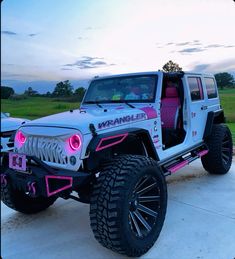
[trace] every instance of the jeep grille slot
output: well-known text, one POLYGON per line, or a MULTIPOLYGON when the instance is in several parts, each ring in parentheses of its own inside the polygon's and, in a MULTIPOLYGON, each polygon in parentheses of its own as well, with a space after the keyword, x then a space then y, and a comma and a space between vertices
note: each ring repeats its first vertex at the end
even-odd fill
POLYGON ((23 146, 19 149, 18 153, 23 153, 27 155, 35 156, 41 160, 45 162, 49 162, 66 165, 68 163, 68 159, 64 146, 65 144, 63 140, 55 138, 42 137, 28 136, 26 141, 23 146))

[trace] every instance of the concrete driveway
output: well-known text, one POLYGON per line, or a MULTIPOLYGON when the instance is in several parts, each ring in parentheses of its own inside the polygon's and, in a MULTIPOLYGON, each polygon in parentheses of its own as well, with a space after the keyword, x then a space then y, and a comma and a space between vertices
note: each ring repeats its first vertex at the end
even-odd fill
MULTIPOLYGON (((231 259, 235 258, 235 160, 229 174, 222 176, 216 176, 208 175, 202 168, 200 161, 196 161, 192 164, 174 175, 168 178, 169 201, 167 214, 164 226, 159 239, 151 250, 141 258, 168 259, 195 259, 203 258, 210 259, 231 259)), ((65 201, 60 198, 54 205, 46 211, 32 216, 23 215, 8 208, 3 204, 1 205, 2 211, 1 220, 2 234, 1 245, 3 258, 25 258, 83 258, 87 259, 92 258, 126 258, 104 248, 96 242, 89 226, 89 206, 70 200, 65 201)))

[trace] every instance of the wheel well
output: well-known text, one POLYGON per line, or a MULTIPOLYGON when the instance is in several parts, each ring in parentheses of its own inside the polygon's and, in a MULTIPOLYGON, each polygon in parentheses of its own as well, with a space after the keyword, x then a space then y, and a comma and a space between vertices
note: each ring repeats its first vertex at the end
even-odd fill
POLYGON ((214 112, 214 111, 209 112, 207 118, 206 124, 204 132, 203 139, 208 138, 206 137, 210 136, 213 124, 216 124, 225 123, 226 121, 224 114, 224 112, 222 109, 220 110, 214 112))
POLYGON ((148 131, 143 129, 129 129, 121 131, 98 135, 94 137, 88 146, 87 151, 88 158, 84 160, 84 165, 87 170, 91 171, 95 171, 100 168, 101 165, 106 161, 111 160, 117 155, 126 154, 147 156, 152 158, 155 160, 159 160, 156 150, 154 146, 151 138, 148 131), (107 145, 107 148, 97 150, 97 147, 102 139, 108 139, 111 135, 116 136, 114 135, 120 136, 124 134, 127 134, 127 136, 124 140, 119 143, 114 145, 107 145))

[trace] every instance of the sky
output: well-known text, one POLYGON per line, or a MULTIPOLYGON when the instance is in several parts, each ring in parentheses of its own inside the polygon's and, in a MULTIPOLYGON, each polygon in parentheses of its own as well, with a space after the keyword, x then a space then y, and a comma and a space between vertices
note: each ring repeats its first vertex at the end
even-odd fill
POLYGON ((180 0, 176 1, 168 0, 37 0, 3 0, 1 11, 1 76, 2 80, 21 80, 26 81, 49 80, 80 80, 90 78, 96 75, 101 75, 158 70, 169 60, 176 62, 186 71, 193 71, 215 73, 225 71, 235 73, 235 35, 234 31, 235 17, 235 2, 231 0, 180 0))

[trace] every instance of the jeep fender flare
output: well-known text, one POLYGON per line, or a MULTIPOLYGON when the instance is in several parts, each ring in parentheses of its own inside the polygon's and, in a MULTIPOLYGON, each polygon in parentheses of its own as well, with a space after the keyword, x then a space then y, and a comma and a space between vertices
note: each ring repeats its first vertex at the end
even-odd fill
POLYGON ((87 161, 86 165, 88 170, 93 170, 99 166, 101 160, 108 157, 112 151, 112 147, 116 147, 134 136, 138 142, 142 144, 143 142, 145 150, 148 156, 157 161, 159 161, 159 158, 149 133, 147 130, 138 128, 128 128, 125 129, 99 134, 94 135, 88 146, 86 151, 87 157, 87 161))
POLYGON ((221 110, 213 111, 208 112, 206 123, 203 136, 204 141, 211 133, 212 128, 213 124, 217 124, 224 123, 226 122, 226 118, 225 118, 223 109, 219 109, 221 110))

